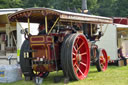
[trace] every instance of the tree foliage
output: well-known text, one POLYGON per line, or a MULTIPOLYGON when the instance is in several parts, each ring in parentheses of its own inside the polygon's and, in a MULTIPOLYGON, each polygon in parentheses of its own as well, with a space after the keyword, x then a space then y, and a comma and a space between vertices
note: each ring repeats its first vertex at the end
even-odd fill
POLYGON ((114 16, 128 17, 128 0, 117 0, 114 5, 113 7, 114 9, 114 16))
MULTIPOLYGON (((0 0, 0 8, 24 8, 39 7, 45 7, 52 8, 56 9, 69 11, 80 12, 81 8, 81 6, 82 0, 0 0)), ((128 4, 128 0, 87 0, 88 8, 88 10, 90 10, 92 14, 104 16, 108 16, 111 17, 115 16, 128 17, 128 9, 127 9, 128 7, 127 2, 128 4)))
POLYGON ((0 8, 14 8, 23 7, 23 3, 22 0, 0 0, 0 8))

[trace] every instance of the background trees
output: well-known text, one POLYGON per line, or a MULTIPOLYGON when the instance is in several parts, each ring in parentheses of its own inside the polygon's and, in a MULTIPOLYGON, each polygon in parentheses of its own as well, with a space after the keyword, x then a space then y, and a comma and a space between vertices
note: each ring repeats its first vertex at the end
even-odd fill
POLYGON ((23 7, 24 6, 22 0, 0 0, 0 9, 5 8, 14 8, 23 7))
MULTIPOLYGON (((63 10, 69 11, 80 12, 81 8, 81 6, 82 0, 0 0, 0 8, 23 8, 38 7, 45 7, 58 9, 63 10)), ((87 0, 88 6, 88 10, 90 10, 92 14, 98 15, 111 17, 113 16, 128 17, 128 0, 87 0)))

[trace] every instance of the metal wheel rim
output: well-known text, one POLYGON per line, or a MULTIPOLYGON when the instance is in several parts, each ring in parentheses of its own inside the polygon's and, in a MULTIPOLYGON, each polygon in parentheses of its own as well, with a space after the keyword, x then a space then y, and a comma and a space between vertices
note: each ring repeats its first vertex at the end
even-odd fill
POLYGON ((101 51, 100 59, 100 63, 102 71, 105 71, 107 68, 108 63, 107 62, 107 54, 105 50, 103 48, 101 51))
POLYGON ((90 63, 90 55, 88 43, 86 39, 83 35, 78 35, 74 41, 72 48, 72 64, 74 72, 76 77, 80 80, 84 79, 87 75, 89 71, 90 63))

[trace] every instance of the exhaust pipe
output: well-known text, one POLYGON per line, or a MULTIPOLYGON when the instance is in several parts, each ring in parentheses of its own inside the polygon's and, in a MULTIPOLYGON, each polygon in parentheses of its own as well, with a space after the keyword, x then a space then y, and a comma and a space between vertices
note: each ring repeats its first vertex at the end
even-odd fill
POLYGON ((87 6, 87 0, 82 0, 82 13, 88 13, 87 6))

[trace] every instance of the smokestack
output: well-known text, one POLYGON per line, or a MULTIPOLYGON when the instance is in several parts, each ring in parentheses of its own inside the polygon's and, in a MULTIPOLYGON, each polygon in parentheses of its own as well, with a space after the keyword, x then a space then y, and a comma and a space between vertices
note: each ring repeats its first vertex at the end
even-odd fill
POLYGON ((88 12, 87 7, 87 0, 82 0, 82 13, 87 13, 88 12))

